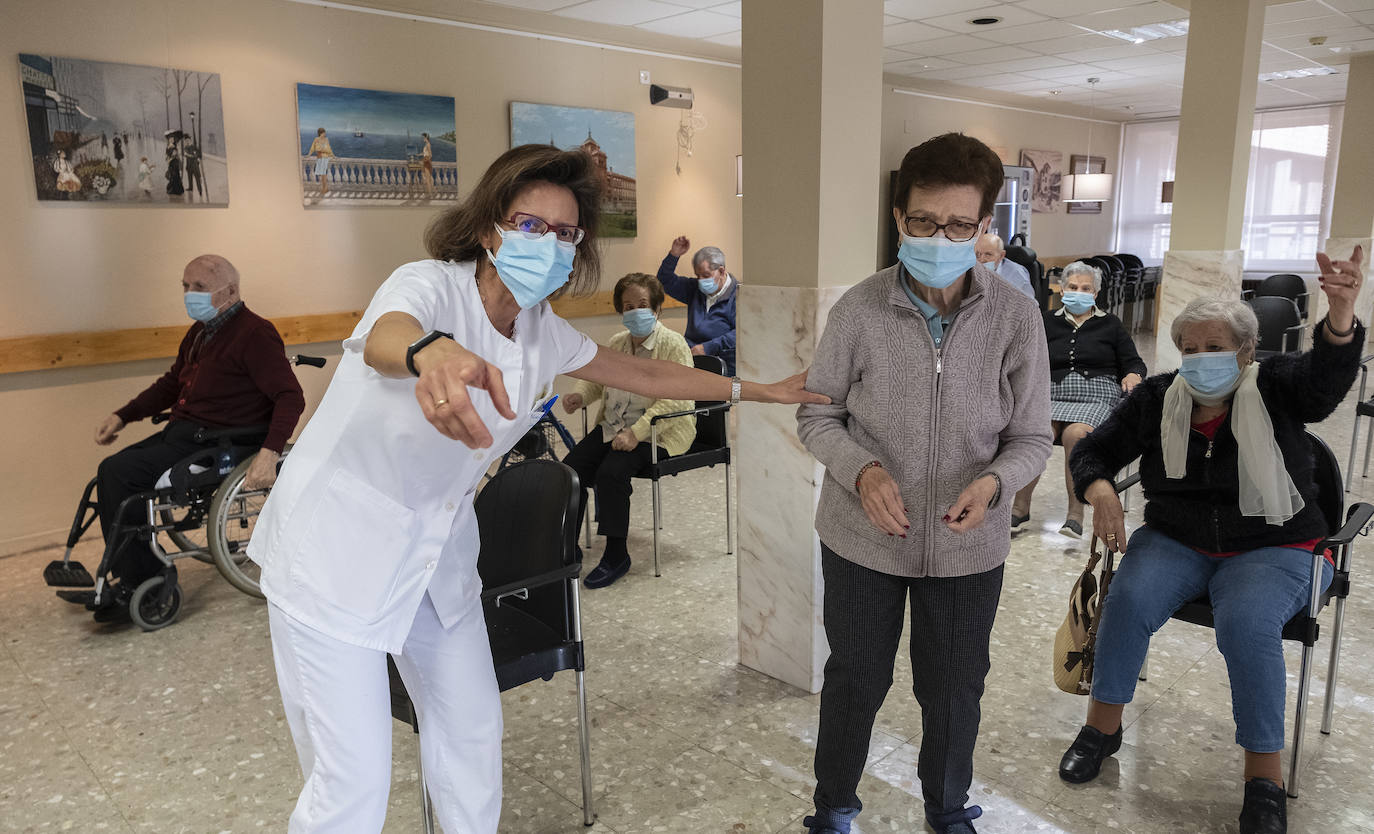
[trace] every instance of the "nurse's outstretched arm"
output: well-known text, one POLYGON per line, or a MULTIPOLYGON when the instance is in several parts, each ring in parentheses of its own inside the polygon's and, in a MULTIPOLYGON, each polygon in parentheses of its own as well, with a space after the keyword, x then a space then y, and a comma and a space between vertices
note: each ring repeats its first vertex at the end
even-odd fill
MULTIPOLYGON (((601 346, 592 361, 567 375, 580 379, 654 398, 728 401, 731 397, 732 382, 729 378, 673 362, 636 357, 601 346)), ((774 383, 741 382, 741 400, 783 404, 814 403, 829 404, 829 397, 805 390, 806 374, 803 372, 774 383)))
MULTIPOLYGON (((492 436, 477 414, 468 394, 469 387, 485 390, 491 397, 498 412, 508 419, 514 419, 500 369, 450 339, 439 338, 415 353, 413 361, 420 375, 415 390, 416 399, 426 419, 441 433, 472 448, 484 448, 492 444, 492 436)), ((364 362, 383 376, 398 378, 411 376, 405 362, 407 349, 425 333, 419 322, 408 313, 390 312, 380 316, 369 333, 364 349, 364 362)))

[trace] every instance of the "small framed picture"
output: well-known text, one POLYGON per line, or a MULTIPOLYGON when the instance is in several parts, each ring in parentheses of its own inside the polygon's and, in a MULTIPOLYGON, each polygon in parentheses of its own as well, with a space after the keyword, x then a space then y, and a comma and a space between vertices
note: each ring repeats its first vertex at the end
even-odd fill
MULTIPOLYGON (((1070 155, 1070 174, 1097 174, 1105 172, 1105 158, 1100 156, 1078 155, 1070 155)), ((1102 210, 1102 202, 1070 202, 1065 204, 1067 213, 1072 214, 1100 214, 1102 210)))

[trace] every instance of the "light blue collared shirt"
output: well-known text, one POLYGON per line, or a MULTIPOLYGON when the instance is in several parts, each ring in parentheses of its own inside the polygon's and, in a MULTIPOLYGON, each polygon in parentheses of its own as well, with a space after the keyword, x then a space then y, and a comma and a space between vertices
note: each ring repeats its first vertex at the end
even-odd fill
POLYGON ((1031 284, 1028 269, 1004 256, 1002 260, 993 271, 1014 287, 1030 298, 1035 299, 1035 292, 1031 284))
POLYGON ((920 299, 911 288, 910 283, 904 273, 899 273, 899 282, 908 297, 925 318, 936 347, 940 348, 945 331, 951 324, 957 313, 957 309, 947 316, 941 316, 937 309, 920 299))

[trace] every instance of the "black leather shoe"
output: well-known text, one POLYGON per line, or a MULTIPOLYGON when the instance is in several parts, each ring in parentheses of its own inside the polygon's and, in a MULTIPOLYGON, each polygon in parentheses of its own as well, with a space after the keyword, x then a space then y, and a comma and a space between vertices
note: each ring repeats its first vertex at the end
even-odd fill
POLYGON ((1030 520, 1029 512, 1023 515, 1017 515, 1013 513, 1010 529, 1013 534, 1019 533, 1028 528, 1030 520))
POLYGON ((1239 834, 1286 834, 1286 794, 1284 789, 1268 779, 1254 778, 1245 783, 1243 807, 1239 819, 1239 834))
POLYGON ((631 565, 631 558, 626 556, 623 561, 616 563, 608 563, 604 558, 596 567, 589 571, 584 580, 584 585, 589 589, 596 589, 606 587, 612 584, 627 573, 631 565))
POLYGON ((1062 757, 1059 767, 1060 778, 1071 783, 1085 783, 1097 777, 1103 760, 1119 751, 1122 739, 1122 728, 1109 736, 1090 726, 1084 725, 1074 742, 1062 757))

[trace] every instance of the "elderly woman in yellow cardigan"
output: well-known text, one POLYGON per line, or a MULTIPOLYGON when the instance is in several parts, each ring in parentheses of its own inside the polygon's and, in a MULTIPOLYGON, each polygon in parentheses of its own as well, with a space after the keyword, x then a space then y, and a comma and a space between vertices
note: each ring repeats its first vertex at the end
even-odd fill
MULTIPOLYGON (((589 589, 609 586, 627 573, 632 561, 626 545, 633 477, 651 462, 650 422, 655 416, 693 408, 692 400, 655 399, 584 381, 563 402, 568 414, 601 400, 595 426, 563 460, 577 472, 581 484, 596 489, 599 534, 606 537, 606 546, 600 563, 585 575, 584 583, 589 589)), ((613 303, 627 329, 611 337, 608 347, 632 355, 693 365, 692 354, 683 336, 658 321, 665 295, 660 281, 644 273, 630 273, 618 281, 613 292, 613 303)), ((659 422, 657 438, 659 459, 684 453, 692 444, 696 431, 695 417, 685 416, 659 422)), ((585 511, 586 491, 582 492, 582 507, 585 511)))

